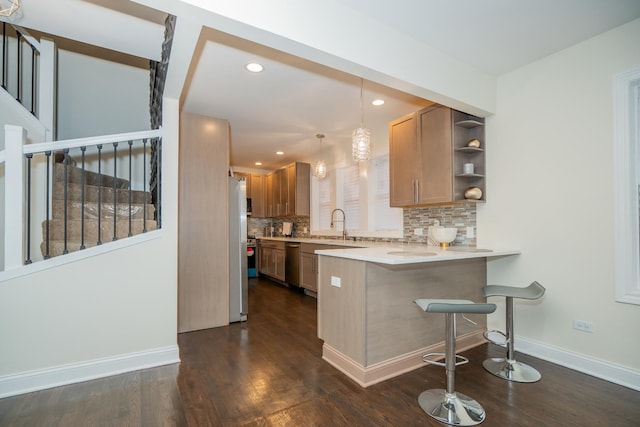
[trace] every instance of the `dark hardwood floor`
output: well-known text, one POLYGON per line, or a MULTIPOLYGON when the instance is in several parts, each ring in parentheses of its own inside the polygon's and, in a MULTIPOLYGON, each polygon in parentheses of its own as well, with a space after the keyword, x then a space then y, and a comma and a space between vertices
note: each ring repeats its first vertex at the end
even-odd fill
MULTIPOLYGON (((247 323, 178 335, 182 363, 11 397, 0 400, 0 426, 349 426, 442 426, 422 412, 416 401, 420 391, 431 388, 444 388, 444 368, 428 366, 365 389, 361 388, 321 359, 321 342, 316 336, 316 300, 265 280, 252 279, 250 287, 250 315, 247 323)), ((487 344, 463 353, 472 361, 456 370, 456 389, 478 400, 488 412, 483 426, 640 426, 640 392, 629 389, 518 353, 519 360, 535 366, 543 375, 541 382, 530 384, 509 383, 486 373, 480 365, 484 358, 502 355, 502 349, 487 344)))

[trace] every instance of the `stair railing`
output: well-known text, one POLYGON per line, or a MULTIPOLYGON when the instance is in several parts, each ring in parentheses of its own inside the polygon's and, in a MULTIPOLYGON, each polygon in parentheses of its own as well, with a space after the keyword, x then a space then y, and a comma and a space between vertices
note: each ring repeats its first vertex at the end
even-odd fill
POLYGON ((1 64, 0 87, 9 94, 31 114, 40 120, 48 131, 46 137, 47 142, 54 139, 56 134, 55 123, 55 88, 57 76, 56 46, 53 41, 45 39, 38 40, 29 34, 26 29, 3 21, 0 25, 2 41, 0 52, 1 64))
MULTIPOLYGON (((153 229, 160 228, 161 194, 155 195, 156 207, 152 208, 148 176, 151 146, 156 147, 155 153, 161 153, 162 129, 26 145, 27 132, 20 126, 5 125, 5 150, 0 151, 0 161, 5 167, 5 212, 4 271, 37 261, 103 244, 103 239, 116 240, 149 231, 148 224, 153 224, 153 229), (134 215, 143 222, 140 230, 133 231, 134 215), (81 191, 80 200, 74 200, 69 196, 72 191, 81 191), (112 217, 107 225, 100 222, 105 212, 112 217), (98 223, 97 229, 85 223, 95 218, 98 223), (126 227, 118 222, 118 217, 128 219, 126 227), (63 228, 54 230, 49 226, 55 222, 63 228), (94 180, 90 186, 95 189, 87 190, 89 178, 94 180), (71 224, 76 235, 70 236, 71 224), (54 241, 59 247, 52 248, 54 241), (73 216, 68 209, 74 209, 73 216)), ((159 166, 158 173, 161 178, 160 159, 154 159, 159 166)))

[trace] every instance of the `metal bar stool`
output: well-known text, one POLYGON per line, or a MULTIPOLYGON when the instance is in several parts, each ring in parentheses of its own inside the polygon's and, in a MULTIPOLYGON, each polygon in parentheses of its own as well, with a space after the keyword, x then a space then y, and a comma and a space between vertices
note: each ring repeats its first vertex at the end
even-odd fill
POLYGON ((424 391, 419 395, 418 401, 421 407, 428 415, 445 424, 460 426, 470 426, 480 424, 485 419, 485 410, 477 401, 461 393, 455 393, 455 366, 468 363, 468 359, 455 354, 456 334, 455 313, 489 314, 496 310, 496 304, 480 304, 465 300, 431 299, 418 299, 414 302, 423 310, 428 313, 445 313, 445 363, 428 359, 437 355, 442 357, 442 353, 432 353, 423 355, 423 360, 427 363, 446 367, 446 390, 440 389, 432 389, 424 391))
POLYGON ((490 285, 483 288, 484 297, 502 296, 506 297, 506 323, 507 332, 505 334, 500 331, 490 330, 486 331, 484 335, 486 339, 495 344, 504 346, 506 343, 507 349, 507 358, 496 358, 488 359, 483 362, 483 367, 489 372, 499 377, 510 381, 521 382, 535 382, 541 379, 541 375, 537 370, 530 366, 515 360, 514 345, 513 298, 519 298, 533 300, 541 298, 545 292, 545 288, 536 281, 535 281, 525 288, 505 286, 490 285), (488 334, 494 332, 504 336, 507 341, 504 343, 499 343, 491 339, 488 334))

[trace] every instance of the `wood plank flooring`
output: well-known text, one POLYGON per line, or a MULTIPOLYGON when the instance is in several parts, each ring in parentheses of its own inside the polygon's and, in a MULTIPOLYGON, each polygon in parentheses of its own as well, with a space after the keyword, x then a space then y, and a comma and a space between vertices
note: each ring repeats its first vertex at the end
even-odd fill
MULTIPOLYGON (((442 426, 421 411, 416 397, 425 389, 445 387, 444 368, 428 366, 365 389, 361 388, 321 359, 321 342, 316 336, 316 299, 261 279, 251 279, 249 322, 178 335, 182 363, 6 398, 0 400, 0 426, 333 426, 442 426)), ((456 389, 478 400, 488 412, 483 426, 617 426, 640 426, 640 392, 635 391, 518 353, 518 359, 536 367, 543 375, 541 382, 530 384, 509 383, 486 373, 480 364, 485 358, 501 356, 503 350, 490 344, 463 353, 472 361, 456 369, 456 389)))

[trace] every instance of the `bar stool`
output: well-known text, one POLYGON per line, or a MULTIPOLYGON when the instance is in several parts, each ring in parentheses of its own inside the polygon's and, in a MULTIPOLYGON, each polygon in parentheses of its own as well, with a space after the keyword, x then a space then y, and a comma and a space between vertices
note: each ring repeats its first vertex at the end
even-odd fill
POLYGON ((484 297, 502 296, 506 297, 506 325, 507 331, 505 335, 502 331, 490 330, 486 331, 484 335, 487 340, 495 344, 504 346, 501 342, 500 344, 488 337, 488 333, 495 332, 505 337, 507 349, 507 358, 496 358, 488 359, 483 362, 483 367, 489 372, 499 377, 510 381, 521 382, 535 382, 541 379, 541 375, 537 370, 530 366, 515 360, 514 347, 513 302, 513 298, 519 298, 533 300, 541 298, 545 292, 545 288, 536 281, 535 281, 526 288, 494 285, 490 285, 483 288, 484 297))
POLYGON ((427 363, 446 367, 446 390, 440 389, 432 389, 424 391, 419 395, 418 401, 421 407, 428 415, 445 424, 460 426, 470 426, 480 424, 485 419, 485 410, 477 401, 461 393, 455 393, 455 366, 468 363, 468 359, 455 353, 456 335, 455 313, 489 314, 496 310, 496 304, 479 304, 468 300, 430 299, 418 299, 414 301, 422 310, 428 313, 445 313, 445 362, 432 361, 428 358, 435 356, 442 356, 442 353, 431 353, 423 355, 423 360, 427 363))

